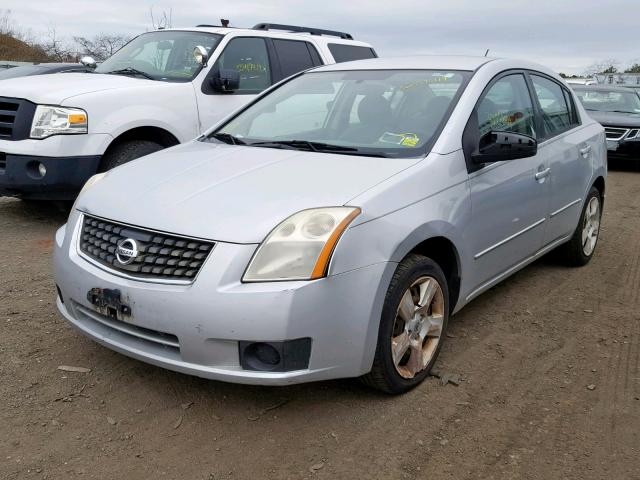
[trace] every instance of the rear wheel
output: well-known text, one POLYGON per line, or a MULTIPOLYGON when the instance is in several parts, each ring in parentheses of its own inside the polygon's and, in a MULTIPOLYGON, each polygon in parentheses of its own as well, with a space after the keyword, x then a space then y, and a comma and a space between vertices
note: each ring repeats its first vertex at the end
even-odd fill
POLYGON ((568 263, 573 266, 582 266, 587 264, 593 256, 598 242, 602 212, 602 201, 600 193, 595 187, 592 187, 586 199, 581 216, 580 221, 570 241, 563 246, 562 250, 568 263))
POLYGON ((109 149, 103 158, 100 167, 101 172, 107 171, 141 157, 166 148, 158 143, 146 140, 131 140, 119 144, 109 149))
POLYGON ((391 394, 398 394, 406 392, 421 383, 427 376, 438 356, 449 316, 449 296, 446 278, 440 267, 432 260, 424 256, 412 254, 400 263, 393 277, 386 295, 380 325, 376 352, 372 370, 361 379, 368 385, 391 394))

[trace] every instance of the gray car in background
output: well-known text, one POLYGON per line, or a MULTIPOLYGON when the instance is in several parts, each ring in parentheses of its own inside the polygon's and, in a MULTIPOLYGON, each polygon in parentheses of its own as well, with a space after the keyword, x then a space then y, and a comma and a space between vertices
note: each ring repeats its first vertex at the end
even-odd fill
POLYGON ((422 382, 437 359, 450 316, 484 291, 558 246, 569 264, 585 265, 595 253, 605 192, 606 150, 604 128, 589 117, 562 78, 542 66, 522 61, 468 57, 417 57, 367 60, 317 68, 285 80, 196 140, 159 152, 90 179, 77 200, 68 221, 56 234, 55 265, 59 311, 77 329, 109 348, 162 367, 207 378, 250 384, 279 385, 360 375, 369 385, 391 393, 402 393, 422 382))
POLYGON ((37 63, 39 64, 23 65, 0 70, 0 80, 28 76, 70 72, 89 72, 93 70, 81 64, 73 63, 37 63))

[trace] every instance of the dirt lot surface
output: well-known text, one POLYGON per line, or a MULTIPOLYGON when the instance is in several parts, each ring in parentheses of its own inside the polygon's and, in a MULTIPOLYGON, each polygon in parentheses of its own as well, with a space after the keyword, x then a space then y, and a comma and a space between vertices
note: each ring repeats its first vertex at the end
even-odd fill
POLYGON ((145 479, 260 479, 264 478, 437 479, 640 479, 640 169, 620 167, 610 173, 602 234, 594 262, 582 269, 566 269, 550 255, 480 297, 452 319, 449 334, 436 368, 441 372, 461 375, 459 385, 443 385, 433 377, 409 394, 394 398, 372 392, 355 381, 347 380, 281 388, 246 387, 209 381, 170 372, 135 361, 95 344, 69 327, 56 312, 50 266, 53 233, 66 217, 51 207, 27 205, 18 200, 0 199, 0 405, 0 479, 52 478, 145 479), (59 371, 60 364, 90 368, 88 373, 59 371))

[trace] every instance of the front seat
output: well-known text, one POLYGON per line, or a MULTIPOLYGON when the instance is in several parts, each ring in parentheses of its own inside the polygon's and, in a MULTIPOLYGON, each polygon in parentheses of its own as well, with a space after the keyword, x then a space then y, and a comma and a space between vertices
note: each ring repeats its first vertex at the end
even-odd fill
POLYGON ((369 144, 377 141, 385 132, 391 120, 392 112, 389 101, 380 94, 368 94, 360 102, 358 106, 357 113, 359 123, 349 127, 341 138, 349 142, 369 144))

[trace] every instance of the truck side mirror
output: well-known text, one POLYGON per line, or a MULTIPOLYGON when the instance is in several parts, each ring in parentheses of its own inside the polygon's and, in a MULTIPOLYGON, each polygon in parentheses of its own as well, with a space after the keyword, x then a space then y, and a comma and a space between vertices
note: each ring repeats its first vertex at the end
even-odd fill
POLYGON ((88 68, 94 69, 98 66, 94 58, 90 56, 85 56, 81 58, 80 59, 80 63, 84 66, 88 68))
POLYGON ((229 93, 234 91, 238 89, 240 84, 240 74, 237 70, 229 69, 220 69, 217 75, 212 78, 213 88, 215 91, 223 93, 229 93))
POLYGON ((194 49, 193 54, 195 61, 204 68, 205 67, 207 66, 208 58, 209 56, 207 50, 202 46, 196 46, 194 49))

